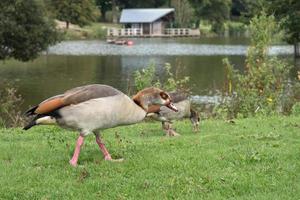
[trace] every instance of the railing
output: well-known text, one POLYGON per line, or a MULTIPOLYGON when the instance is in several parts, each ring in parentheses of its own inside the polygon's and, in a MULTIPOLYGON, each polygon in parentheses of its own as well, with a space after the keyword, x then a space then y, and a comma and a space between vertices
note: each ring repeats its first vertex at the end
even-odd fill
POLYGON ((107 31, 107 36, 110 37, 137 37, 150 36, 157 37, 161 36, 163 37, 165 36, 170 37, 175 36, 173 37, 180 36, 198 36, 201 34, 200 33, 199 29, 178 28, 168 28, 163 30, 162 34, 155 34, 151 35, 151 34, 144 35, 143 33, 143 29, 141 28, 108 28, 107 31))
POLYGON ((164 33, 166 34, 164 35, 177 36, 198 36, 200 35, 200 31, 197 29, 180 28, 168 28, 166 29, 165 29, 164 33))
POLYGON ((116 28, 111 28, 107 29, 107 36, 139 36, 143 35, 143 33, 142 28, 124 28, 120 29, 116 28))

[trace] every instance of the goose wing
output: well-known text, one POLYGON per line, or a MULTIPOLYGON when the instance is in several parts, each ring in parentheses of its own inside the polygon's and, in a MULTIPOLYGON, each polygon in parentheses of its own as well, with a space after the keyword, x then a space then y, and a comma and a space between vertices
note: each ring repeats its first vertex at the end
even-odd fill
POLYGON ((110 86, 97 84, 92 84, 94 85, 89 85, 78 87, 68 90, 63 94, 57 95, 47 99, 42 102, 38 105, 30 109, 24 113, 28 116, 31 115, 42 114, 46 114, 54 111, 65 106, 67 106, 73 104, 77 104, 92 99, 112 96, 120 94, 123 94, 120 91, 110 86))

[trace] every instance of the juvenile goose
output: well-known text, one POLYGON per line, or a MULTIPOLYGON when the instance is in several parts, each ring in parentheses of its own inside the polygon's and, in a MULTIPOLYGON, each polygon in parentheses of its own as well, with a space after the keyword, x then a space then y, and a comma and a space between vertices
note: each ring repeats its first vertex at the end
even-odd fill
POLYGON ((95 85, 88 85, 71 89, 62 94, 50 98, 42 102, 38 105, 30 109, 26 113, 27 116, 34 116, 33 120, 28 125, 24 127, 25 131, 36 125, 48 124, 52 124, 56 123, 61 126, 67 128, 80 131, 80 134, 77 140, 76 147, 72 158, 69 163, 73 166, 76 166, 80 152, 80 149, 84 141, 84 137, 92 133, 94 133, 96 137, 96 141, 100 148, 104 156, 105 160, 112 160, 111 156, 105 146, 99 135, 101 130, 123 125, 127 125, 137 123, 143 120, 148 112, 157 112, 161 106, 165 106, 177 112, 177 108, 173 104, 169 95, 165 92, 157 88, 147 88, 137 93, 133 98, 133 100, 115 88, 105 85, 93 84, 95 85), (155 108, 150 109, 148 108, 155 105, 155 108))
MULTIPOLYGON (((148 114, 148 116, 155 120, 163 122, 162 123, 162 127, 164 131, 165 131, 167 136, 179 136, 179 134, 172 129, 172 121, 185 118, 189 118, 193 126, 193 131, 195 132, 199 131, 199 127, 200 119, 198 112, 192 109, 191 106, 191 102, 187 97, 185 94, 177 92, 171 92, 169 94, 172 100, 172 101, 178 110, 178 112, 171 112, 170 109, 169 109, 164 106, 160 107, 159 111, 148 114)), ((156 110, 158 109, 156 105, 152 105, 150 109, 156 110)))

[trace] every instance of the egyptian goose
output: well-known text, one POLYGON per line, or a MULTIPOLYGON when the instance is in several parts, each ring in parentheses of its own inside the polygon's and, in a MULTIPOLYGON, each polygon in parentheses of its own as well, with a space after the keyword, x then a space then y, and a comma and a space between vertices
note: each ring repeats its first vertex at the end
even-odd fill
POLYGON ((26 113, 27 116, 35 116, 32 120, 23 130, 27 130, 33 126, 45 124, 54 124, 56 123, 62 127, 80 131, 73 157, 70 161, 71 166, 76 166, 80 152, 85 136, 94 133, 96 137, 96 141, 100 148, 104 156, 105 160, 113 160, 100 137, 100 130, 102 130, 118 126, 133 124, 142 121, 149 112, 157 112, 160 106, 165 106, 177 112, 177 108, 173 104, 169 95, 165 92, 157 88, 147 88, 139 92, 131 99, 126 95, 120 91, 110 86, 97 84, 93 85, 88 85, 71 89, 62 94, 50 98, 42 102, 38 105, 30 109, 26 113), (157 105, 152 110, 148 110, 152 105, 157 105))
POLYGON ((170 112, 170 109, 169 109, 164 106, 160 107, 160 109, 155 105, 151 106, 150 110, 159 110, 158 112, 152 112, 147 115, 148 116, 153 119, 162 122, 162 127, 164 131, 165 131, 167 136, 179 136, 179 134, 175 132, 172 128, 172 121, 185 118, 189 118, 193 126, 193 131, 195 132, 199 131, 200 116, 199 116, 198 112, 191 108, 191 102, 184 93, 176 92, 171 92, 169 94, 172 100, 172 101, 178 110, 178 112, 170 112))

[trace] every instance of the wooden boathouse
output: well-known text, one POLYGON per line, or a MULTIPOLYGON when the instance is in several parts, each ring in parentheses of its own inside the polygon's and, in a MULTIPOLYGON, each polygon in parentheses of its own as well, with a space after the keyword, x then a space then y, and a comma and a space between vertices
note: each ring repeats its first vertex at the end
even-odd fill
POLYGON ((175 8, 158 8, 156 9, 123 9, 121 14, 120 21, 121 25, 122 23, 123 28, 109 28, 107 31, 107 36, 110 37, 165 37, 186 36, 184 37, 191 36, 199 36, 200 34, 199 29, 179 28, 171 28, 174 20, 174 16, 175 8))

